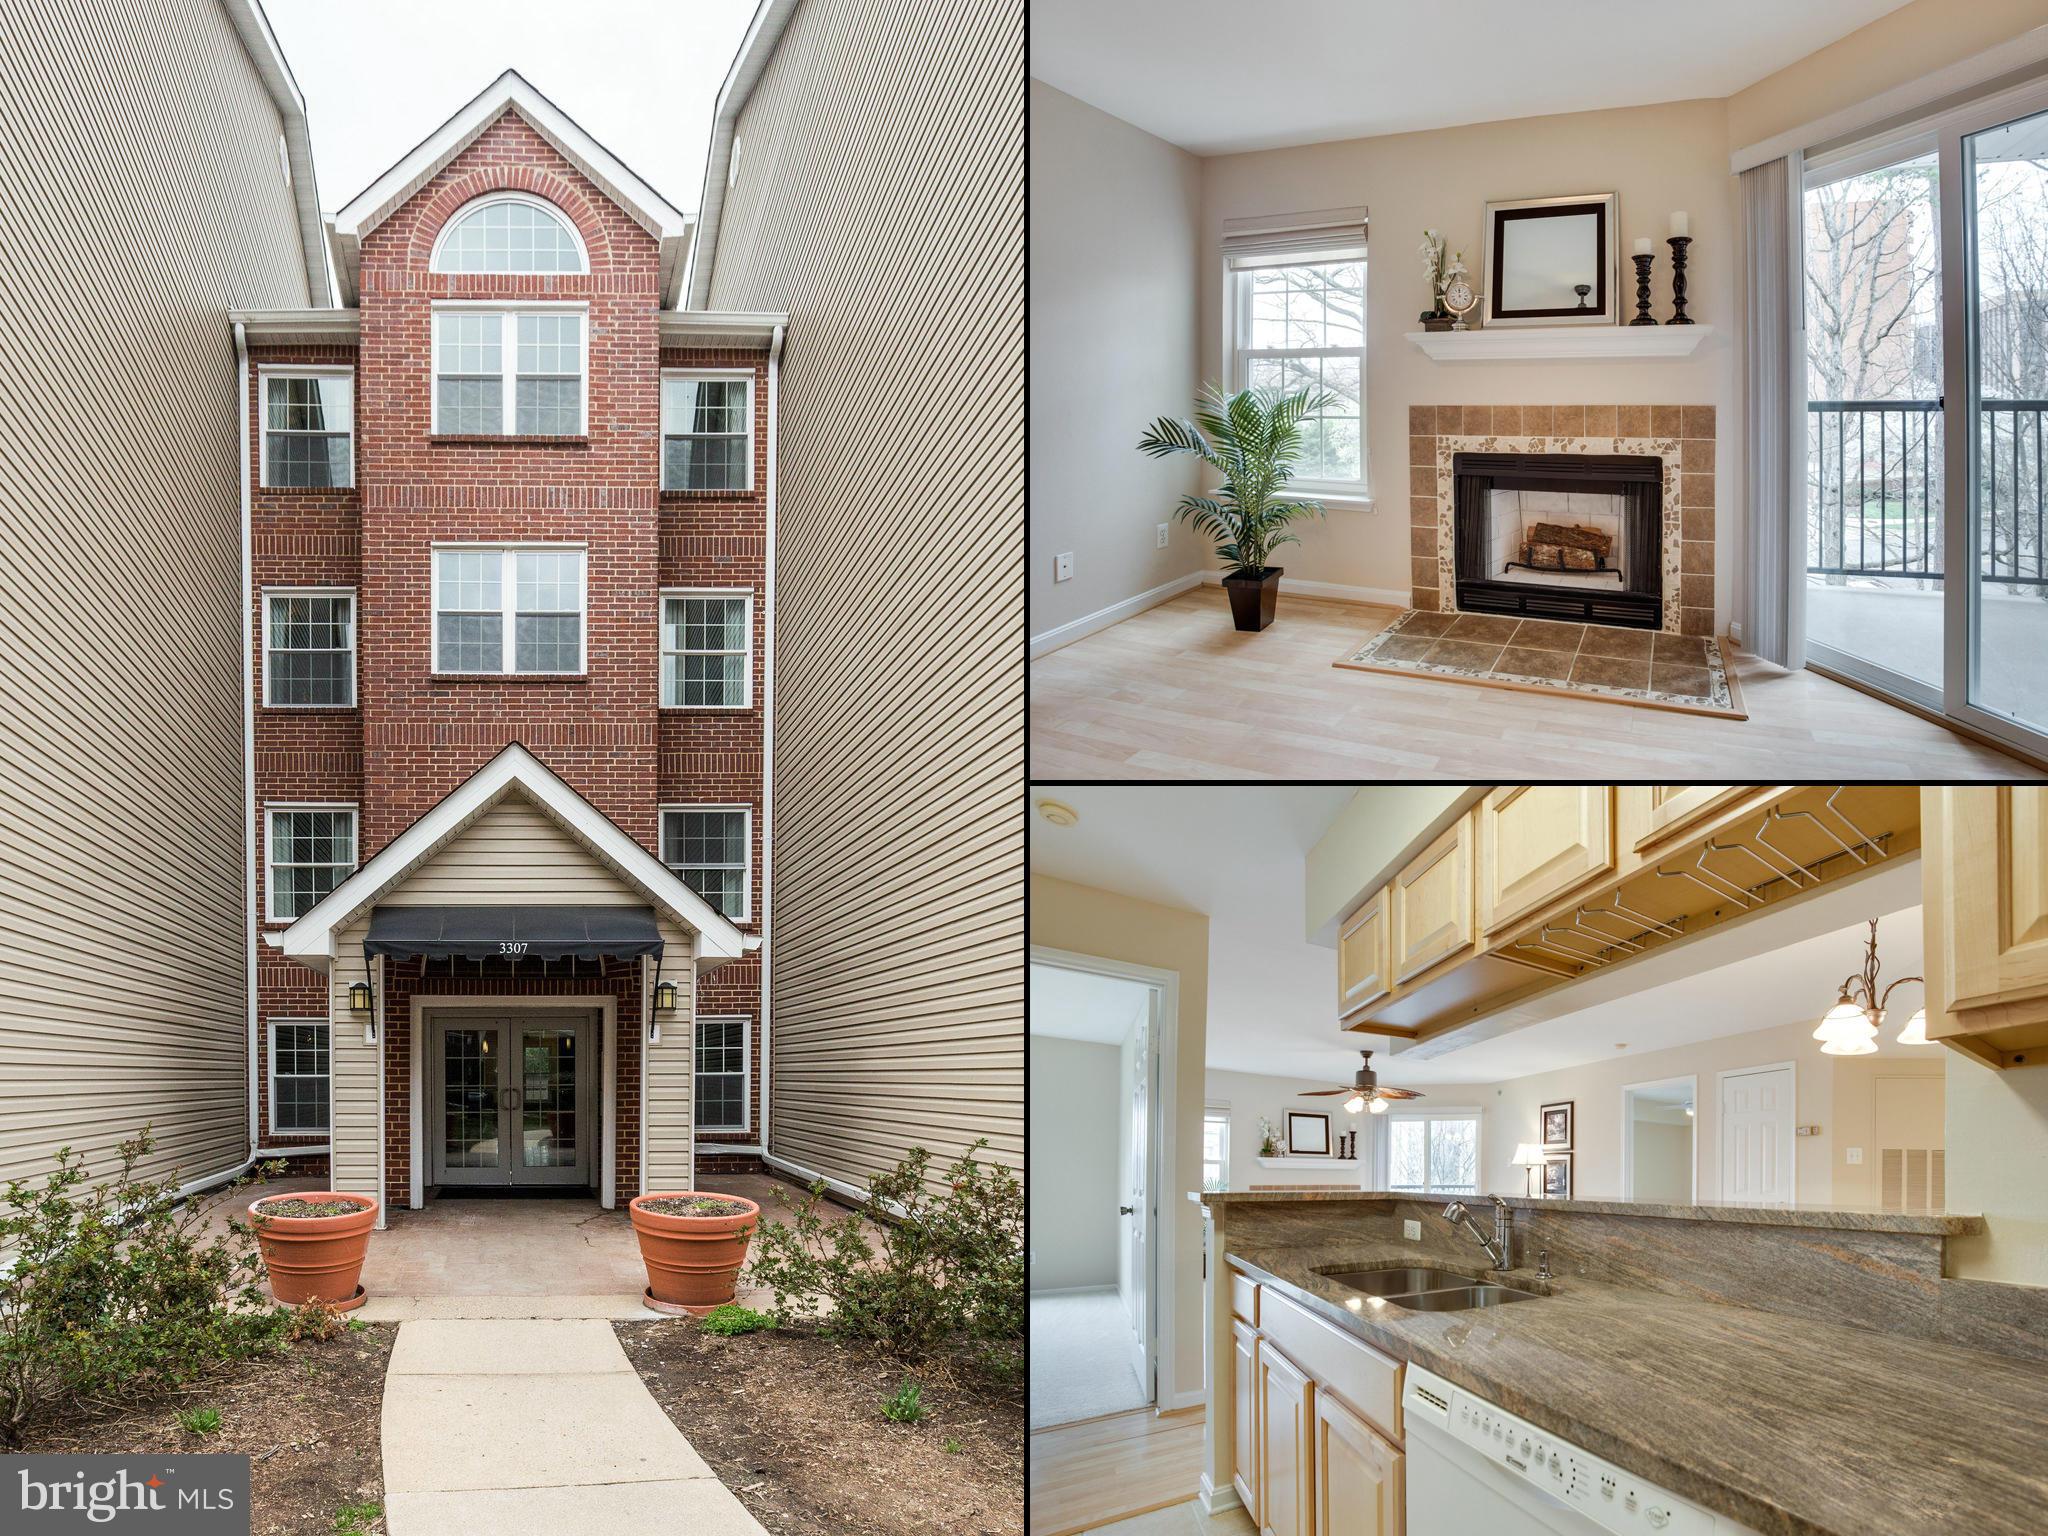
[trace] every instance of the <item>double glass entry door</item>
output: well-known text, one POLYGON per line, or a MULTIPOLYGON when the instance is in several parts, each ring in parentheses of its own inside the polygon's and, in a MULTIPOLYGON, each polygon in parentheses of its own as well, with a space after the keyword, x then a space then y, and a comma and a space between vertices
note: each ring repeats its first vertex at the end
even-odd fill
POLYGON ((461 1013, 435 1017, 431 1034, 435 1075, 430 1102, 435 1106, 433 1182, 449 1186, 577 1186, 591 1183, 591 1092, 596 1074, 590 1019, 574 1015, 498 1017, 461 1013))

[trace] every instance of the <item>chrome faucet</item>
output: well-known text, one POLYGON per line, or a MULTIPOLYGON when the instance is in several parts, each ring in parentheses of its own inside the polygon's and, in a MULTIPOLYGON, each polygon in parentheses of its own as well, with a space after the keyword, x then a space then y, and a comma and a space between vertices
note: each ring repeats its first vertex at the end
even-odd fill
POLYGON ((1512 1231, 1510 1211, 1504 1199, 1497 1195, 1489 1196, 1494 1206, 1494 1231, 1490 1239, 1464 1204, 1454 1200, 1444 1208, 1443 1217, 1455 1227, 1463 1226, 1487 1253, 1493 1270, 1504 1271, 1512 1267, 1512 1231))

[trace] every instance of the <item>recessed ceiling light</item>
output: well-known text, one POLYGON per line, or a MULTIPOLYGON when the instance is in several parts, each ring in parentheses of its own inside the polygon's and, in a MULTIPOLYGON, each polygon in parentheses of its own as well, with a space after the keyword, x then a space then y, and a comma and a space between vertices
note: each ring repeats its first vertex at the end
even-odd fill
POLYGON ((1615 1044, 1615 1050, 1624 1050, 1628 1048, 1627 1043, 1623 1042, 1619 1042, 1615 1044))
POLYGON ((1040 814, 1050 825, 1063 828, 1075 825, 1078 821, 1078 813, 1067 804, 1047 798, 1037 801, 1037 808, 1040 814))

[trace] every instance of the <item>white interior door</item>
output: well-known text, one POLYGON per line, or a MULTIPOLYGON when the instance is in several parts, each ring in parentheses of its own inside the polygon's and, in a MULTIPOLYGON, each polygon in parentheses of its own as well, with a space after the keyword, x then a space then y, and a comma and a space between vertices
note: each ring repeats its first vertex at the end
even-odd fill
POLYGON ((1125 1231, 1128 1282, 1125 1301, 1132 1327, 1130 1342, 1132 1364, 1141 1384, 1150 1392, 1152 1381, 1149 1340, 1152 1334, 1148 1229, 1151 1212, 1150 1150, 1152 1139, 1150 1108, 1153 1049, 1148 1003, 1134 1024, 1128 1141, 1125 1150, 1127 1197, 1119 1212, 1125 1231))
POLYGON ((1795 1068, 1790 1063, 1721 1074, 1721 1200, 1753 1205, 1790 1204, 1794 1199, 1795 1068))

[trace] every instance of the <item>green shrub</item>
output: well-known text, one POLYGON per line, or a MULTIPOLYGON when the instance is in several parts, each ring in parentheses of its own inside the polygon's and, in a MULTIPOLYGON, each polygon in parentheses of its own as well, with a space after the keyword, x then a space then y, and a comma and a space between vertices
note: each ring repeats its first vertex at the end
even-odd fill
POLYGON ((148 1129, 120 1145, 118 1173, 88 1190, 84 1161, 68 1148, 58 1151, 55 1170, 39 1185, 20 1179, 8 1183, 0 1213, 0 1247, 13 1261, 0 1276, 0 1445, 19 1446, 26 1425, 61 1409, 144 1398, 192 1380, 210 1365, 274 1349, 294 1334, 293 1313, 272 1303, 261 1283, 262 1267, 252 1236, 239 1221, 220 1234, 207 1234, 199 1204, 178 1200, 175 1177, 141 1180, 134 1171, 153 1143, 148 1129))
POLYGON ((217 1410, 209 1408, 199 1408, 179 1412, 176 1416, 177 1422, 188 1433, 201 1436, 217 1432, 221 1426, 221 1417, 217 1410))
POLYGON ((924 1417, 925 1411, 921 1402, 921 1385, 906 1377, 893 1394, 882 1401, 882 1412, 885 1418, 898 1423, 916 1423, 924 1417))
POLYGON ((915 1359, 941 1347, 964 1343, 998 1366, 1020 1359, 1025 1315, 1024 1199, 1021 1183, 1010 1169, 976 1160, 982 1139, 936 1181, 930 1177, 930 1153, 917 1147, 894 1170, 868 1179, 871 1208, 881 1219, 858 1216, 828 1224, 819 1212, 825 1194, 822 1183, 789 1205, 785 1223, 763 1223, 755 1235, 751 1277, 775 1293, 777 1313, 785 1319, 816 1320, 833 1335, 871 1343, 900 1358, 915 1359))
POLYGON ((342 1506, 335 1514, 333 1529, 337 1536, 366 1536, 383 1513, 379 1503, 368 1501, 342 1506))
POLYGON ((942 1444, 942 1451, 947 1454, 959 1454, 963 1449, 961 1442, 954 1437, 947 1437, 942 1444))
POLYGON ((734 1303, 727 1303, 714 1308, 696 1321, 703 1331, 722 1336, 738 1335, 773 1328, 776 1320, 769 1314, 755 1311, 734 1303))

